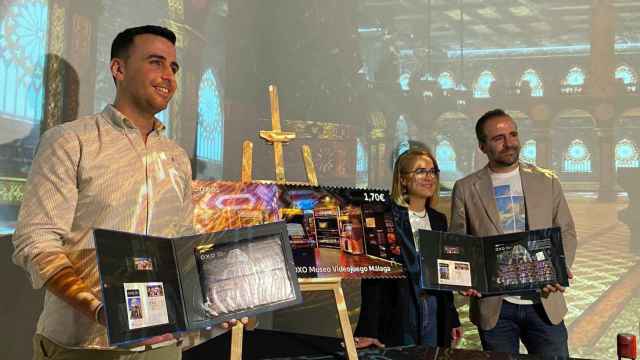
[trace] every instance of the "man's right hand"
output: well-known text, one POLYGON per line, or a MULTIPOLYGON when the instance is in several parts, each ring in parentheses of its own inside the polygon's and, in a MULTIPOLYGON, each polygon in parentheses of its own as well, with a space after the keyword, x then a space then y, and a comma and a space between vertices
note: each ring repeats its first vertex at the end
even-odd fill
POLYGON ((481 298, 482 296, 482 294, 476 290, 474 289, 466 289, 468 290, 460 291, 459 290, 459 294, 460 294, 467 297, 474 297, 481 298))

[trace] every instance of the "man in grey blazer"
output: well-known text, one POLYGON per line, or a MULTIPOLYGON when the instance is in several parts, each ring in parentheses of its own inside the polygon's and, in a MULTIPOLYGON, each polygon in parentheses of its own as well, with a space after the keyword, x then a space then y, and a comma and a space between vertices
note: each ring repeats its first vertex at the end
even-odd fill
MULTIPOLYGON (((484 168, 457 181, 453 188, 451 222, 450 231, 478 236, 487 236, 559 226, 562 231, 562 239, 568 268, 573 264, 577 243, 574 223, 557 177, 550 171, 519 162, 520 143, 516 124, 512 118, 501 109, 486 112, 476 123, 476 133, 480 148, 490 161, 484 168)), ((478 327, 484 350, 514 353, 519 353, 519 339, 523 342, 530 354, 536 354, 568 357, 567 330, 563 321, 567 308, 563 294, 564 288, 558 284, 545 286, 541 291, 512 296, 483 296, 473 289, 463 293, 470 296, 470 319, 478 327)))

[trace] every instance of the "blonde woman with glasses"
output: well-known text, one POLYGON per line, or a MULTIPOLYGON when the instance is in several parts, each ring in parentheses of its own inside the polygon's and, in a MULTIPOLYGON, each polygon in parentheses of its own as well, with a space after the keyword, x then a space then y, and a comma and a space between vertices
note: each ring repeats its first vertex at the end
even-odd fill
POLYGON ((360 317, 355 333, 357 348, 409 345, 419 345, 449 347, 460 339, 463 333, 457 311, 454 305, 452 292, 446 291, 425 291, 420 288, 420 266, 418 259, 417 234, 420 229, 443 231, 447 231, 447 221, 446 216, 432 208, 438 202, 439 180, 439 171, 436 160, 431 151, 426 148, 412 148, 400 155, 394 165, 392 192, 393 203, 392 208, 397 234, 401 247, 401 253, 407 272, 407 279, 381 280, 362 280, 362 301, 360 317))

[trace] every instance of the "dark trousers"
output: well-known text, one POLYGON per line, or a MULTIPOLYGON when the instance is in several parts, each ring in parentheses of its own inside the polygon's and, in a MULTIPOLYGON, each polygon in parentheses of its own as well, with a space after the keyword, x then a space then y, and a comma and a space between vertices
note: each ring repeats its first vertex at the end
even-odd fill
POLYGON ((568 358, 569 354, 567 341, 568 336, 564 321, 555 326, 549 321, 542 304, 526 305, 515 305, 504 300, 498 322, 495 327, 489 330, 478 329, 484 351, 493 351, 511 353, 515 354, 519 353, 519 339, 523 342, 529 354, 541 355, 545 358, 568 358))
POLYGON ((421 330, 422 338, 417 338, 417 331, 413 327, 405 329, 403 334, 402 345, 423 345, 433 347, 437 347, 437 317, 438 307, 437 298, 434 296, 419 297, 419 303, 422 308, 423 318, 423 324, 416 324, 416 326, 421 326, 421 330))

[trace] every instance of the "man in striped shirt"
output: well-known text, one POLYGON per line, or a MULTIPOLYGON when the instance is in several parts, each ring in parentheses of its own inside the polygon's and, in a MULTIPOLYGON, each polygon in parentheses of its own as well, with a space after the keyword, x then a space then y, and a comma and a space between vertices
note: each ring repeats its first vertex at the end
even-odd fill
POLYGON ((192 233, 191 169, 189 159, 184 150, 163 134, 164 126, 154 115, 166 108, 176 89, 176 74, 179 68, 176 58, 175 33, 158 26, 142 26, 125 30, 115 38, 112 45, 110 69, 116 85, 116 100, 101 112, 52 128, 43 135, 29 176, 13 242, 15 249, 12 260, 27 270, 34 288, 46 287, 44 309, 39 319, 34 340, 34 359, 45 359, 59 356, 67 359, 181 359, 180 343, 170 335, 149 340, 141 352, 109 347, 91 228, 103 228, 166 237, 192 233))

